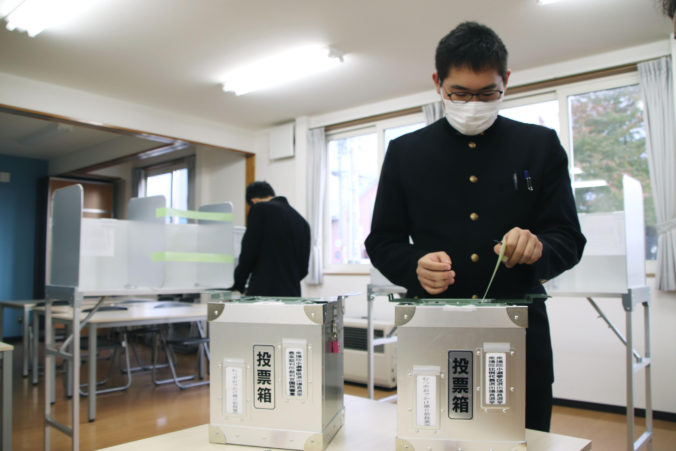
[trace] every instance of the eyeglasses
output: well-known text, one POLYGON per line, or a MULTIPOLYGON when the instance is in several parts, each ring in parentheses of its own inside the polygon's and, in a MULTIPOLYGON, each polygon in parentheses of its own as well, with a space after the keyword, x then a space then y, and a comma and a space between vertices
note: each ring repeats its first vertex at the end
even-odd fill
POLYGON ((493 90, 481 91, 476 93, 464 91, 460 91, 448 93, 445 89, 442 88, 447 97, 454 103, 468 103, 475 97, 482 102, 488 102, 497 100, 501 97, 504 92, 503 90, 493 90))

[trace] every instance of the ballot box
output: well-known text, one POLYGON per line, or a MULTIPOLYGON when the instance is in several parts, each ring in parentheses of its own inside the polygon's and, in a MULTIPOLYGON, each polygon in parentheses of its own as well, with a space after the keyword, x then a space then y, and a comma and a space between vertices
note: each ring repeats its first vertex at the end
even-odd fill
POLYGON ((525 336, 528 315, 526 301, 516 305, 493 301, 453 300, 418 301, 398 303, 395 307, 395 323, 398 328, 397 359, 398 400, 396 449, 410 451, 418 450, 431 451, 513 451, 526 449, 525 430, 525 336))
POLYGON ((211 302, 208 306, 211 352, 209 441, 213 443, 232 444, 299 450, 323 450, 344 423, 343 380, 343 325, 344 299, 264 298, 243 298, 225 302, 211 302))

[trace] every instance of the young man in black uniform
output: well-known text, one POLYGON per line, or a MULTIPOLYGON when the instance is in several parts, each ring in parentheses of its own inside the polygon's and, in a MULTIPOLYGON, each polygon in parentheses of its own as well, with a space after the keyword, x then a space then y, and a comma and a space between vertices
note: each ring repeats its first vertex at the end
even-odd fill
POLYGON ((280 196, 276 197, 273 189, 266 181, 255 181, 248 186, 246 192, 246 201, 250 207, 247 228, 242 240, 239 262, 235 270, 233 289, 250 296, 292 296, 297 297, 301 295, 300 281, 307 275, 310 251, 310 228, 308 222, 290 205, 285 197, 280 196), (244 287, 251 275, 247 288, 244 287))
POLYGON ((445 117, 422 129, 391 141, 382 167, 370 233, 365 244, 372 263, 391 281, 407 288, 409 297, 480 298, 484 293, 501 247, 505 246, 503 270, 498 271, 487 298, 523 299, 525 295, 541 293, 544 297, 529 306, 529 326, 527 330, 526 428, 549 431, 552 403, 553 364, 550 336, 542 283, 575 265, 581 257, 586 240, 581 232, 573 198, 566 154, 553 130, 497 116, 510 73, 507 68, 507 50, 499 37, 489 28, 474 22, 464 22, 439 41, 436 53, 436 69, 433 80, 444 104, 445 117))

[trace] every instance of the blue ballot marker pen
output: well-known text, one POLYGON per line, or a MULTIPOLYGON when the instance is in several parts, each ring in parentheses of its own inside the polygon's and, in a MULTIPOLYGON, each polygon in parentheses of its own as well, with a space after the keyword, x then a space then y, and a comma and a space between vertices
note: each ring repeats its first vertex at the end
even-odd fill
POLYGON ((528 191, 533 191, 532 179, 531 178, 529 175, 529 174, 528 170, 524 170, 523 175, 524 173, 524 177, 528 191))

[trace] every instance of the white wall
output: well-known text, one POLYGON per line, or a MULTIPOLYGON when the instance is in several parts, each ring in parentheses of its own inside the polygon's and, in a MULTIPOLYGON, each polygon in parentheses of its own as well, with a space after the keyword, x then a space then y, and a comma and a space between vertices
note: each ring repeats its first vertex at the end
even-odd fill
MULTIPOLYGON (((555 370, 554 396, 559 398, 614 405, 624 405, 626 397, 625 347, 585 298, 569 298, 557 297, 547 301, 554 350, 555 370)), ((673 376, 676 370, 676 352, 673 347, 676 342, 676 293, 660 292, 654 288, 655 278, 649 278, 648 283, 651 289, 650 305, 653 408, 657 410, 676 413, 676 393, 673 389, 673 376)), ((620 298, 593 298, 612 323, 625 335, 625 315, 620 298)), ((632 315, 634 343, 634 349, 644 357, 644 307, 638 306, 632 315)), ((645 393, 643 371, 635 375, 634 394, 635 406, 645 407, 645 393)))
POLYGON ((266 180, 274 189, 277 195, 285 196, 291 205, 304 216, 307 210, 306 199, 307 160, 306 155, 306 136, 308 128, 308 117, 298 117, 295 122, 295 153, 293 157, 275 160, 271 160, 269 156, 268 133, 266 129, 257 134, 253 151, 256 155, 256 180, 266 180))
POLYGON ((245 178, 246 160, 245 155, 221 149, 201 146, 196 151, 196 186, 195 201, 198 206, 229 201, 233 203, 234 225, 245 225, 245 178))
POLYGON ((116 179, 116 185, 119 190, 116 194, 115 203, 115 208, 118 219, 126 219, 128 216, 128 206, 129 200, 132 196, 131 187, 131 182, 133 166, 133 163, 130 161, 91 172, 92 174, 110 177, 116 179))

